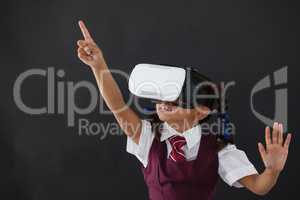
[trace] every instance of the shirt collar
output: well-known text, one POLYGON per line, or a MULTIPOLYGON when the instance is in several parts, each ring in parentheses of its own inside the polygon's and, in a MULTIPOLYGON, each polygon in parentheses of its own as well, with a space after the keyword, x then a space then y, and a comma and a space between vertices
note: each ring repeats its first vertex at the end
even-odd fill
POLYGON ((179 135, 184 137, 187 143, 188 150, 189 149, 193 147, 198 143, 200 143, 201 137, 201 128, 200 124, 195 126, 192 128, 182 133, 177 132, 177 131, 170 126, 167 122, 164 122, 162 132, 160 139, 161 141, 165 141, 166 140, 174 135, 179 135))

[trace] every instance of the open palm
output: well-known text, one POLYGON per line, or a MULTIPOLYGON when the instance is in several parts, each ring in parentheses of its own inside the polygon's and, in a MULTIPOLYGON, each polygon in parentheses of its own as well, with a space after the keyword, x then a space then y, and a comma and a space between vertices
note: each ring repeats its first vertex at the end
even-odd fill
POLYGON ((265 132, 266 149, 260 142, 258 145, 260 154, 264 163, 266 168, 274 171, 278 171, 278 172, 282 171, 285 165, 288 155, 289 147, 291 140, 291 134, 288 134, 284 142, 283 129, 283 125, 276 122, 275 122, 273 126, 273 128, 272 135, 269 127, 266 127, 265 132))

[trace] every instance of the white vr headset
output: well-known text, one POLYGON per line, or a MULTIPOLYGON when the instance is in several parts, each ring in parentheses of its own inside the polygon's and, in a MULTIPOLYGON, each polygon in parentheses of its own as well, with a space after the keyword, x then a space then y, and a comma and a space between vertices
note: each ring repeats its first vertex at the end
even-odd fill
POLYGON ((180 106, 186 108, 192 108, 198 105, 204 105, 210 108, 211 112, 210 113, 221 119, 223 137, 230 141, 231 134, 228 128, 229 126, 229 117, 227 111, 227 102, 225 106, 225 101, 216 94, 219 87, 208 78, 199 73, 198 71, 192 68, 182 68, 170 66, 147 64, 137 64, 131 74, 129 80, 129 89, 131 93, 140 98, 154 100, 170 102, 175 102, 180 106))
POLYGON ((219 104, 219 99, 216 95, 214 88, 217 89, 215 84, 212 83, 210 79, 200 74, 197 70, 190 68, 182 68, 170 66, 149 64, 137 64, 134 68, 130 76, 129 81, 129 89, 131 93, 138 97, 148 99, 160 101, 173 102, 177 102, 181 106, 187 108, 193 108, 196 104, 198 105, 202 104, 203 105, 212 104, 209 106, 212 110, 217 108, 219 104))

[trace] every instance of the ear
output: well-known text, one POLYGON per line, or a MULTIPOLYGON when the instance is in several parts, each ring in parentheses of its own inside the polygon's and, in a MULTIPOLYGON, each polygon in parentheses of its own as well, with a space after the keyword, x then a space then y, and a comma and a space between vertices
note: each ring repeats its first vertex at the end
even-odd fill
POLYGON ((211 111, 208 107, 204 106, 199 106, 195 108, 196 110, 196 116, 199 121, 207 117, 211 111))

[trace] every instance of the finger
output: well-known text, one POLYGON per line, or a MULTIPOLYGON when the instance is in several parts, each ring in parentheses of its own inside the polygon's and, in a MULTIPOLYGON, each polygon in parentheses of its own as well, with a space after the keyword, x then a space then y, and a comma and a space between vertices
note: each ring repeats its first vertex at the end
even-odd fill
POLYGON ((82 40, 80 40, 77 42, 79 47, 86 51, 87 54, 90 55, 94 52, 97 52, 97 47, 93 44, 92 44, 89 42, 82 40))
POLYGON ((92 51, 90 47, 88 46, 86 46, 83 48, 86 53, 86 54, 91 55, 92 53, 92 51))
POLYGON ((81 47, 87 46, 89 43, 88 41, 82 40, 78 40, 77 43, 78 46, 81 47))
POLYGON ((78 57, 83 61, 91 61, 92 59, 92 57, 84 54, 80 54, 79 52, 78 57))
POLYGON ((289 148, 289 146, 291 141, 292 135, 289 133, 286 139, 284 145, 284 147, 287 151, 289 148))
POLYGON ((261 156, 264 161, 267 153, 262 143, 258 143, 258 148, 261 156))
POLYGON ((97 53, 99 51, 97 47, 93 45, 89 44, 83 48, 86 52, 88 55, 92 55, 93 53, 97 53))
POLYGON ((78 53, 88 56, 87 55, 84 49, 82 48, 78 48, 77 52, 78 50, 78 53))
POLYGON ((90 56, 85 52, 83 48, 78 48, 77 52, 78 50, 78 57, 81 59, 86 61, 87 60, 91 60, 92 59, 91 56, 90 56))
POLYGON ((272 143, 274 144, 278 144, 278 131, 279 133, 278 128, 278 124, 276 121, 273 126, 272 139, 272 143))
POLYGON ((282 147, 283 143, 283 124, 280 123, 279 126, 279 133, 278 142, 282 147))
POLYGON ((93 41, 93 40, 88 30, 83 21, 80 20, 79 23, 80 28, 85 40, 92 41, 93 41))
POLYGON ((268 148, 268 147, 271 143, 270 131, 270 127, 267 126, 265 129, 265 140, 267 148, 268 148))

